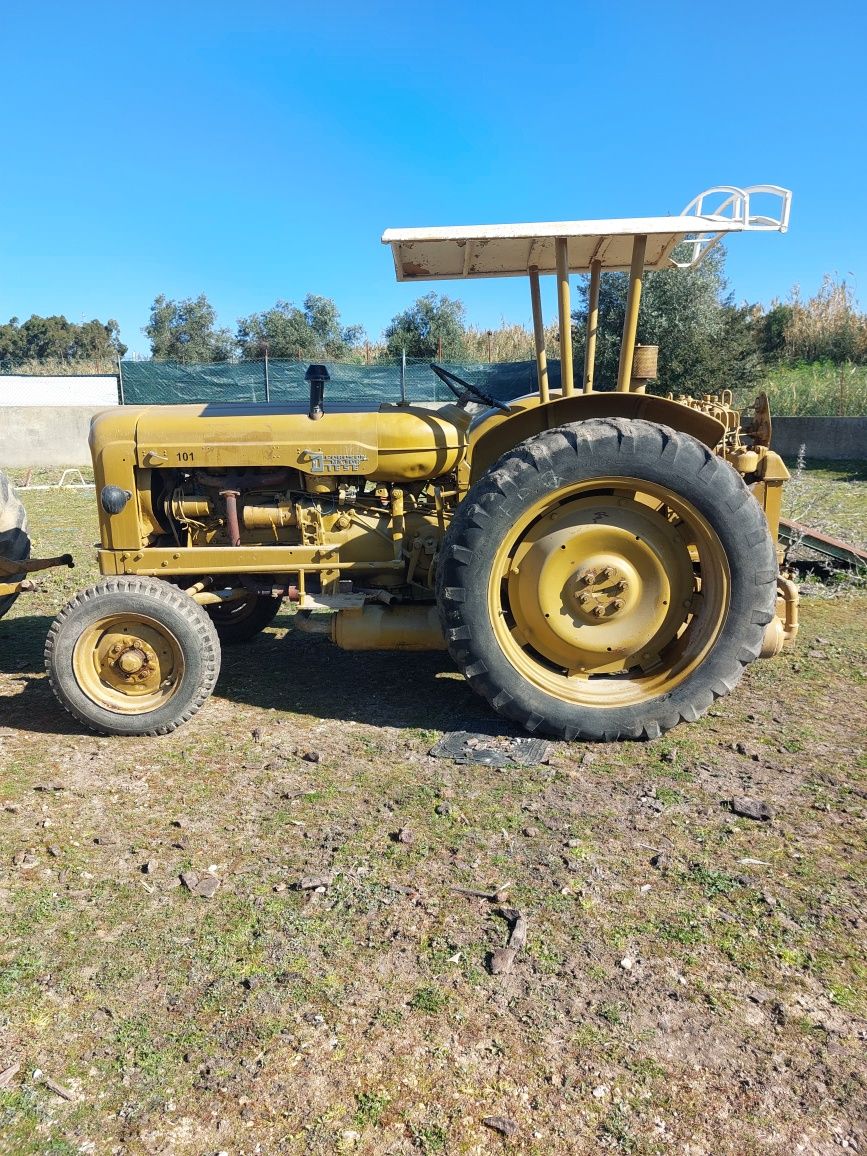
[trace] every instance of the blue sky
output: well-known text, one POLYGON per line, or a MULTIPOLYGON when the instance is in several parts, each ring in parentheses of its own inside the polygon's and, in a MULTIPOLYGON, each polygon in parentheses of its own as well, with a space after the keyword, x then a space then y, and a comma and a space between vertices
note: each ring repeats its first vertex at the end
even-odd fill
MULTIPOLYGON (((867 302, 865 8, 854 3, 723 4, 637 3, 368 3, 225 2, 69 3, 3 0, 0 10, 0 97, 4 108, 0 228, 0 318, 64 312, 71 319, 117 317, 130 350, 148 350, 142 331, 153 296, 208 295, 226 325, 281 298, 299 302, 308 291, 334 297, 346 323, 362 323, 373 336, 422 289, 395 283, 390 254, 378 241, 384 227, 652 214, 678 211, 698 191, 716 183, 779 183, 794 190, 790 233, 732 239, 727 270, 735 297, 766 302, 798 283, 811 294, 827 270, 852 278, 862 305, 867 302)), ((464 299, 471 322, 528 321, 527 285, 521 280, 431 285, 464 299)), ((553 284, 545 287, 546 311, 555 316, 553 284)))

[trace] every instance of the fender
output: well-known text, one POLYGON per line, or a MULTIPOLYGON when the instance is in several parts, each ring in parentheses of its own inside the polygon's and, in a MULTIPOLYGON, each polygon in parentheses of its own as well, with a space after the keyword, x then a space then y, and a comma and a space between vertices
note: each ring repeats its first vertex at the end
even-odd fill
POLYGON ((691 435, 712 449, 718 446, 726 431, 726 424, 710 415, 674 400, 644 394, 620 392, 598 392, 557 398, 543 404, 536 393, 511 403, 511 413, 507 415, 496 411, 486 411, 471 427, 468 451, 469 485, 481 477, 501 455, 519 443, 545 430, 573 422, 602 417, 641 419, 668 426, 691 435))

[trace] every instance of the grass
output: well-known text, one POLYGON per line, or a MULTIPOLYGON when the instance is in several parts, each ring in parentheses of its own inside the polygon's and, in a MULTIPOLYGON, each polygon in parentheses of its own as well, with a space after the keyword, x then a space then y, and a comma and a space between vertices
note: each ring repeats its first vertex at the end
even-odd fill
POLYGON ((357 1127, 378 1126, 391 1100, 387 1093, 381 1092, 365 1092, 356 1094, 356 1109, 353 1119, 357 1127))
POLYGON ((749 408, 756 393, 762 390, 768 394, 772 416, 864 416, 867 412, 867 366, 850 364, 837 365, 828 361, 794 365, 783 365, 770 369, 765 380, 757 387, 748 391, 736 391, 735 403, 745 409, 749 408))
MULTIPOLYGON (((505 1141, 481 1122, 490 1115, 515 1119, 520 1133, 509 1145, 528 1154, 681 1151, 689 1145, 724 1154, 832 1150, 863 1126, 861 1039, 867 1008, 863 923, 867 733, 858 709, 867 688, 864 591, 812 584, 802 603, 802 637, 795 652, 749 668, 741 685, 702 719, 651 744, 554 745, 548 765, 519 769, 466 768, 428 757, 432 744, 459 720, 489 717, 442 654, 345 654, 293 629, 288 615, 246 647, 226 651, 217 693, 190 725, 165 738, 112 740, 83 733, 59 710, 42 675, 41 652, 50 618, 73 590, 95 578, 93 493, 42 491, 25 497, 39 552, 76 551, 77 570, 49 572, 0 624, 0 1069, 21 1065, 0 1096, 0 1154, 249 1152, 398 1154, 500 1152, 505 1141), (504 883, 528 922, 528 941, 508 975, 491 975, 488 958, 509 934, 496 906, 453 890, 504 883), (725 804, 736 793, 766 799, 777 815, 770 825, 738 819, 725 804), (210 902, 188 893, 177 878, 187 868, 216 870, 222 886, 210 902), (294 885, 303 875, 339 872, 326 894, 302 893, 294 885), (61 1099, 36 1071, 70 1089, 72 1100, 61 1099), (410 845, 393 838, 406 825, 416 836, 410 845)), ((865 536, 862 468, 805 469, 793 496, 823 518, 865 536)))
POLYGON ((791 480, 785 485, 783 512, 789 518, 848 541, 857 546, 867 547, 867 466, 864 462, 839 463, 816 460, 810 457, 809 447, 805 447, 804 462, 795 461, 786 462, 792 474, 791 480))
POLYGON ((435 987, 422 987, 415 992, 409 1002, 409 1006, 415 1010, 424 1012, 434 1016, 444 1009, 448 1001, 446 993, 435 987))

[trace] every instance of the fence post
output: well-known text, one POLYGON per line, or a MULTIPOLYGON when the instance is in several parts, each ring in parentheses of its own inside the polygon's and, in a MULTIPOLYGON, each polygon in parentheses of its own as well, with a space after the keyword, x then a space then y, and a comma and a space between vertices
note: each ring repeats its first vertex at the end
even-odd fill
POLYGON ((401 354, 401 369, 400 376, 401 398, 401 404, 406 404, 407 400, 406 391, 406 353, 404 347, 401 354))
POLYGON ((845 416, 845 393, 844 370, 844 363, 841 361, 839 369, 839 387, 838 410, 838 416, 845 416))
POLYGON ((125 402, 124 397, 123 379, 120 353, 117 353, 118 381, 119 404, 124 406, 125 402))
POLYGON ((270 404, 270 391, 269 368, 269 360, 268 347, 266 343, 264 351, 264 377, 265 399, 266 404, 270 404))

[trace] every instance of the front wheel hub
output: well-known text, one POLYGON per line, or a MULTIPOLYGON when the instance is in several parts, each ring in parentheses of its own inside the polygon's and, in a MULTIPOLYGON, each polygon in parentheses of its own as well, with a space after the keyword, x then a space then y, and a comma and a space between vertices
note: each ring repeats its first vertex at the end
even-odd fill
POLYGON ((116 660, 116 665, 124 675, 129 676, 139 674, 148 663, 148 656, 145 652, 141 643, 137 640, 136 644, 124 650, 116 660))
POLYGON ((130 614, 123 616, 112 615, 94 622, 80 637, 74 651, 73 665, 78 683, 92 701, 107 709, 120 713, 140 713, 160 706, 177 691, 184 669, 184 659, 179 643, 172 633, 158 620, 130 614))

